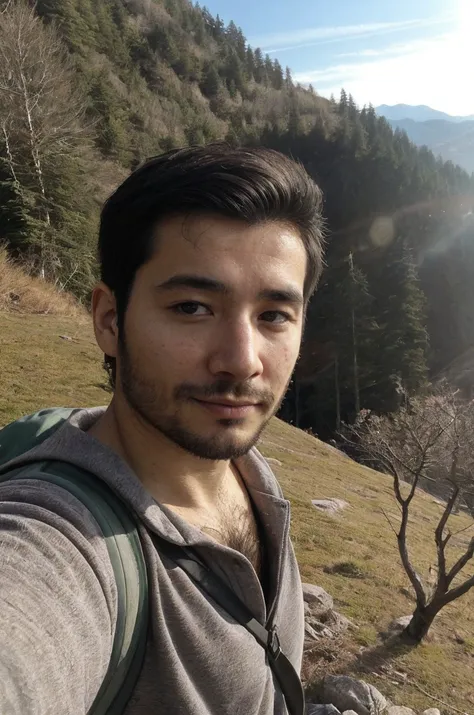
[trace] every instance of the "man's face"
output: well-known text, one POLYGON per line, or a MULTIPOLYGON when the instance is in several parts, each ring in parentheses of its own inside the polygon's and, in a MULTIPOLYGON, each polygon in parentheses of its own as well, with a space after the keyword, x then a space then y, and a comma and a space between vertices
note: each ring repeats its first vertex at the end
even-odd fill
POLYGON ((138 270, 126 313, 117 362, 117 397, 125 399, 140 417, 182 448, 201 458, 216 460, 233 459, 246 453, 256 442, 264 427, 277 410, 285 394, 300 348, 303 320, 303 288, 306 271, 306 252, 297 231, 282 224, 268 223, 251 227, 242 222, 211 216, 184 218, 178 217, 161 222, 156 233, 156 248, 151 260, 138 270))

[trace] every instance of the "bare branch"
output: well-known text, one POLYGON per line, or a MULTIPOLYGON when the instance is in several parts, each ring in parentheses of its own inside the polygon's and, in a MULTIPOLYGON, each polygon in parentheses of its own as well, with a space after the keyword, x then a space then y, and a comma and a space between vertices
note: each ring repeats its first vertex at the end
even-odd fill
MULTIPOLYGON (((440 520, 435 532, 435 540, 437 549, 438 561, 438 578, 437 591, 444 593, 449 585, 447 578, 445 548, 449 540, 450 534, 444 539, 444 530, 451 514, 459 494, 460 490, 459 486, 455 485, 440 520)), ((456 470, 458 455, 456 451, 453 456, 452 467, 452 472, 456 470)))
POLYGON ((458 560, 453 566, 448 573, 446 578, 448 587, 454 579, 474 556, 474 538, 473 536, 465 553, 458 560))
POLYGON ((413 566, 410 559, 407 546, 406 534, 407 530, 409 510, 408 504, 405 502, 403 506, 402 520, 399 533, 397 539, 398 541, 399 551, 403 566, 415 591, 418 603, 421 608, 425 607, 427 602, 427 596, 422 579, 421 578, 413 566))
POLYGON ((395 528, 394 528, 390 519, 383 508, 382 507, 381 511, 384 516, 389 524, 390 527, 397 538, 398 538, 398 534, 395 528))
MULTIPOLYGON (((443 607, 448 604, 465 594, 474 587, 474 575, 468 579, 457 587, 448 592, 441 600, 443 607)), ((473 549, 474 551, 474 544, 473 549)))

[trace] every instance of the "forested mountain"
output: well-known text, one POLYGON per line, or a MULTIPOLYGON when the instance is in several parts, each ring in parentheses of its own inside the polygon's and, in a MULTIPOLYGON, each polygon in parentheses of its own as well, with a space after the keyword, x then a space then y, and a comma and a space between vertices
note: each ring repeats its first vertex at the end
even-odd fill
POLYGON ((431 149, 435 155, 439 155, 446 161, 451 161, 461 166, 470 173, 474 172, 474 121, 455 122, 443 120, 416 121, 409 119, 390 120, 391 128, 403 130, 412 142, 420 146, 424 145, 431 149))
POLYGON ((34 11, 27 0, 0 0, 0 234, 11 254, 85 300, 94 277, 96 228, 100 202, 135 165, 148 156, 182 144, 200 144, 215 140, 266 145, 288 153, 302 161, 324 190, 328 240, 328 265, 320 289, 310 307, 305 344, 296 375, 295 388, 281 411, 287 417, 328 437, 340 419, 350 419, 361 406, 387 410, 396 407, 402 385, 418 391, 431 373, 474 342, 474 330, 469 323, 474 308, 464 302, 472 276, 474 229, 471 222, 474 181, 456 165, 436 159, 429 150, 416 148, 402 131, 396 131, 370 107, 359 108, 343 91, 339 101, 321 99, 315 89, 296 86, 289 70, 247 43, 243 31, 185 0, 38 0, 34 11))

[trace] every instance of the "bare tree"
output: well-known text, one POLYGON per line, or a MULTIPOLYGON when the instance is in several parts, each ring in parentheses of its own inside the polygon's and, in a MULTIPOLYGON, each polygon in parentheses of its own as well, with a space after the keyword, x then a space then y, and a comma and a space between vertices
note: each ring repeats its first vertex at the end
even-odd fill
POLYGON ((363 411, 355 425, 345 427, 341 434, 344 443, 358 454, 364 462, 392 476, 395 497, 400 507, 401 515, 400 523, 396 527, 388 520, 396 535, 401 560, 416 595, 416 607, 411 621, 403 635, 409 641, 419 643, 427 634, 436 616, 444 607, 469 591, 474 585, 474 575, 463 578, 461 573, 474 557, 474 536, 470 541, 463 554, 448 566, 447 547, 453 535, 448 526, 449 518, 462 499, 463 492, 471 488, 474 481, 474 402, 463 403, 445 387, 426 397, 406 399, 403 407, 394 415, 378 416, 363 411), (441 480, 445 486, 446 505, 434 532, 437 559, 435 583, 431 584, 424 580, 415 566, 409 549, 407 534, 411 506, 417 489, 424 480, 441 480))
POLYGON ((4 155, 12 179, 28 196, 28 202, 33 218, 44 226, 40 251, 44 264, 45 244, 51 222, 51 213, 54 203, 48 187, 48 176, 59 159, 77 150, 79 137, 83 135, 84 129, 81 121, 84 114, 84 103, 81 97, 73 88, 73 74, 68 59, 54 28, 45 26, 27 0, 7 0, 0 14, 0 153, 4 155))

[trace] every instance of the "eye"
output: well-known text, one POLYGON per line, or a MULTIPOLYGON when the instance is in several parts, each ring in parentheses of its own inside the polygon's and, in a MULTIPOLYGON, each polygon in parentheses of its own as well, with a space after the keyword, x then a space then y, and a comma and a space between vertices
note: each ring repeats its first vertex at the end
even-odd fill
POLYGON ((187 301, 175 305, 170 308, 178 314, 182 315, 191 316, 199 316, 206 315, 210 314, 210 310, 206 306, 201 303, 194 301, 187 301))
POLYGON ((276 325, 282 325, 290 321, 292 317, 288 313, 280 311, 267 311, 261 314, 261 318, 266 322, 276 325))

